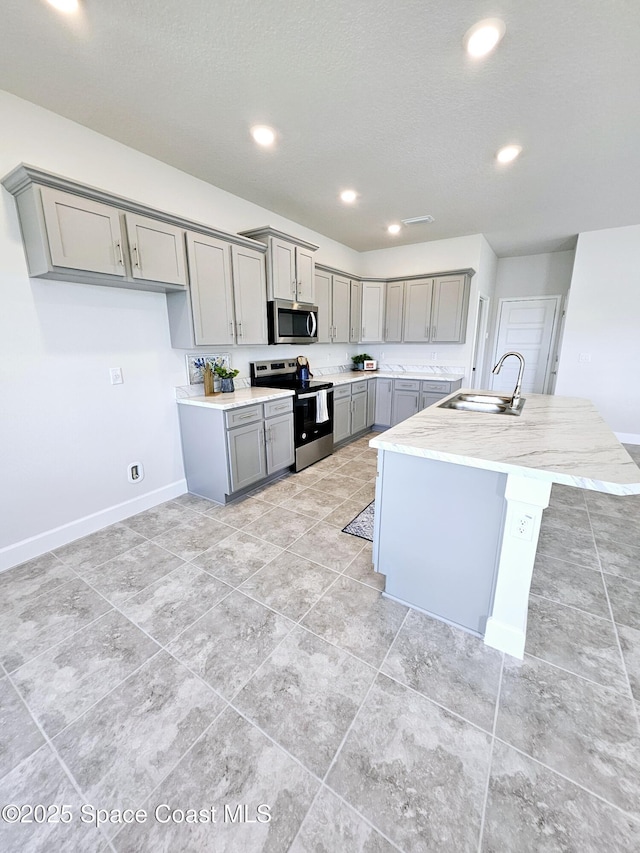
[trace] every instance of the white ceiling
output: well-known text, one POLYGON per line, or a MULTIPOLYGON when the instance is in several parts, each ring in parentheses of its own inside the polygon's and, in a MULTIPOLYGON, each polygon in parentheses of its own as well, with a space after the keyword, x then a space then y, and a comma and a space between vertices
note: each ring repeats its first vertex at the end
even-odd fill
POLYGON ((571 248, 578 232, 640 223, 640 3, 636 0, 351 0, 136 0, 85 0, 80 20, 63 17, 41 0, 1 0, 0 87, 47 108, 361 251, 483 232, 500 257, 571 248), (471 25, 484 17, 501 17, 507 32, 498 50, 481 61, 468 59, 461 38, 471 25), (259 150, 248 136, 249 125, 266 122, 278 129, 281 138, 275 151, 259 150), (406 227, 395 239, 385 233, 388 222, 424 214, 434 215, 435 224, 406 227), (500 145, 513 142, 524 146, 518 162, 499 168, 493 156, 500 145), (349 209, 336 200, 340 189, 353 186, 362 196, 349 209))

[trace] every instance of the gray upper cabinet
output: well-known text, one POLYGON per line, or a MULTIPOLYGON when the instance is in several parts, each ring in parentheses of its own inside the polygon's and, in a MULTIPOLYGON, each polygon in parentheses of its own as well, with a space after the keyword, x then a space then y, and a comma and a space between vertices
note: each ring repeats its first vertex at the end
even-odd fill
POLYGON ((318 309, 318 325, 317 334, 319 343, 330 343, 332 339, 332 275, 327 272, 316 270, 315 277, 315 303, 318 309))
POLYGON ((266 308, 266 290, 264 256, 255 250, 232 244, 232 270, 234 301, 238 344, 247 345, 260 345, 268 343, 266 308))
POLYGON ((433 289, 433 279, 408 280, 405 284, 403 338, 404 342, 426 342, 430 341, 431 315, 431 309, 433 289))
POLYGON ((403 326, 404 286, 404 282, 398 282, 394 281, 387 284, 386 289, 386 304, 385 327, 384 339, 388 342, 402 342, 403 326))
POLYGON ((315 303, 318 308, 318 343, 348 343, 350 339, 350 280, 322 270, 315 270, 315 303))
POLYGON ((355 343, 360 341, 361 327, 361 282, 354 280, 350 280, 350 308, 349 341, 355 343))
POLYGON ((267 287, 269 300, 278 299, 310 303, 314 303, 315 287, 315 270, 314 253, 318 247, 305 241, 279 231, 268 226, 239 232, 244 236, 267 244, 267 287))
POLYGON ((82 270, 122 277, 126 275, 123 243, 119 211, 115 208, 101 203, 47 187, 39 189, 52 267, 82 270))
POLYGON ((434 279, 433 302, 431 341, 438 343, 464 343, 466 336, 466 327, 468 307, 469 291, 468 281, 466 275, 457 275, 455 276, 444 276, 434 279))
POLYGON ((384 338, 385 288, 385 282, 362 282, 361 297, 361 313, 362 319, 360 341, 364 343, 382 342, 384 338))
MULTIPOLYGON (((194 345, 216 345, 235 342, 230 247, 228 243, 208 236, 194 233, 187 233, 187 250, 189 269, 191 307, 193 316, 194 345)), ((169 303, 174 297, 168 297, 169 303)))
POLYGON ((168 223, 135 214, 124 213, 132 266, 132 276, 136 279, 161 282, 169 284, 187 286, 184 240, 184 230, 168 223))

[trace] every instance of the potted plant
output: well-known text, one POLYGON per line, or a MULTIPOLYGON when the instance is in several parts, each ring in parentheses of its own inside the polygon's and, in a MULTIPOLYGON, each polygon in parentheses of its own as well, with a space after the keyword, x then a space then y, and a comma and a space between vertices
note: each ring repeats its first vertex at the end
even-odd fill
POLYGON ((224 393, 229 393, 235 391, 234 378, 238 375, 239 371, 238 369, 231 369, 217 364, 214 368, 214 373, 221 379, 221 391, 224 393))
POLYGON ((352 357, 352 360, 354 364, 353 369, 358 370, 364 370, 364 362, 372 359, 371 355, 364 353, 366 354, 359 354, 352 357))

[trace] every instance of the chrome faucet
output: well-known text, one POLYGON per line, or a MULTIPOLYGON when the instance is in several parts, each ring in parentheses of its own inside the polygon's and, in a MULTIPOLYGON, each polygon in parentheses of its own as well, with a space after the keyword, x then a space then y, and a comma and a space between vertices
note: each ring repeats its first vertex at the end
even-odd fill
POLYGON ((492 370, 492 374, 498 374, 506 358, 510 356, 516 356, 520 361, 520 366, 516 383, 510 404, 511 408, 516 408, 520 402, 522 381, 525 365, 524 357, 519 352, 511 351, 503 354, 492 370))

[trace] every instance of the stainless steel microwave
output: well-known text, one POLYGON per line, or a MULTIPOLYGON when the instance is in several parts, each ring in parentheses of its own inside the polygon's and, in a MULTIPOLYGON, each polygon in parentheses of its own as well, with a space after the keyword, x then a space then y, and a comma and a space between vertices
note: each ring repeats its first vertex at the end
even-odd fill
POLYGON ((278 299, 268 302, 269 344, 308 344, 317 342, 317 332, 318 328, 317 315, 318 309, 315 305, 278 299))

